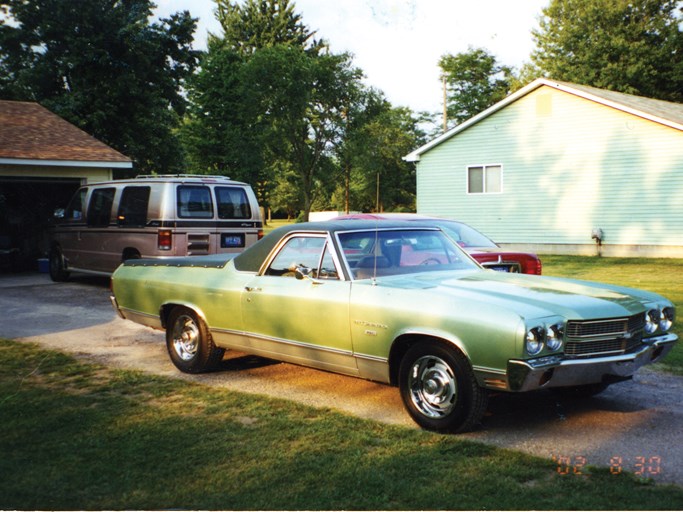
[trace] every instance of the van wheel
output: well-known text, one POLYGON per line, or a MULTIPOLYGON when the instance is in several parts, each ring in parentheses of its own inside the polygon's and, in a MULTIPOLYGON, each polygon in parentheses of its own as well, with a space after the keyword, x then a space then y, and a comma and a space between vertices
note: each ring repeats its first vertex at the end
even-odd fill
POLYGON ((413 419, 424 429, 445 432, 465 432, 471 430, 481 419, 486 409, 488 401, 488 392, 479 386, 472 369, 466 357, 458 349, 433 341, 427 341, 413 345, 402 359, 399 372, 399 386, 402 399, 407 410, 413 419))
POLYGON ((167 349, 172 362, 181 371, 187 373, 199 373, 213 369, 218 366, 224 354, 224 349, 216 347, 205 323, 195 312, 185 307, 176 307, 171 312, 167 323, 166 336, 167 349))
POLYGON ((49 271, 51 279, 56 282, 63 282, 69 280, 70 272, 66 268, 66 263, 61 248, 55 247, 50 251, 49 260, 49 271))

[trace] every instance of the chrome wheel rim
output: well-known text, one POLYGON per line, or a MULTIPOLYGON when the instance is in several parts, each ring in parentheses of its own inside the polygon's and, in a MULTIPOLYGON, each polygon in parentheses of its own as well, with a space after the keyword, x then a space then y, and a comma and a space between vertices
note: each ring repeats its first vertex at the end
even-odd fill
POLYGON ((457 383, 452 368, 442 359, 432 355, 420 357, 414 362, 409 375, 409 383, 410 395, 412 402, 419 412, 430 418, 442 418, 452 411, 457 401, 457 383))
POLYGON ((186 315, 180 315, 177 319, 174 325, 172 336, 172 341, 174 349, 179 358, 184 361, 188 361, 192 359, 196 356, 198 350, 199 344, 200 333, 197 325, 192 318, 186 315))

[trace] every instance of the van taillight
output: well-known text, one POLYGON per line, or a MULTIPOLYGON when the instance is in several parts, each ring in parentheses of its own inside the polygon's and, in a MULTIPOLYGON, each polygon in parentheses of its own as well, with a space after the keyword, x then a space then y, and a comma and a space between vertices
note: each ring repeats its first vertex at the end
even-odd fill
POLYGON ((158 235, 158 250, 171 250, 172 246, 172 230, 159 230, 158 235))
POLYGON ((258 240, 262 239, 264 236, 264 232, 261 228, 259 231, 258 229, 258 240))

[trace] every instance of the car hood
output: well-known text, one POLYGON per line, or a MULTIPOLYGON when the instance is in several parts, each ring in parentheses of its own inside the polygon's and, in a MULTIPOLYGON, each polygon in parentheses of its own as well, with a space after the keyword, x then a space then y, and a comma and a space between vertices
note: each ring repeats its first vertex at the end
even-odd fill
POLYGON ((418 289, 472 303, 480 303, 483 310, 499 307, 515 312, 524 318, 540 318, 548 316, 559 315, 569 319, 581 320, 595 318, 610 318, 628 316, 643 312, 649 304, 663 298, 649 292, 592 282, 519 274, 511 274, 486 270, 458 274, 439 272, 426 272, 404 276, 397 276, 377 279, 377 285, 411 289, 418 289))

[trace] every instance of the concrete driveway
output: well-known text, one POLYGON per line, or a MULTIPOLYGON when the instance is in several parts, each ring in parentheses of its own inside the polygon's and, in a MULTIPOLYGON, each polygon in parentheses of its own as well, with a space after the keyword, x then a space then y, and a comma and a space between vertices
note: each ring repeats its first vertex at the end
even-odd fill
MULTIPOLYGON (((228 352, 221 371, 197 376, 182 375, 171 363, 165 349, 164 334, 118 318, 110 307, 108 279, 81 277, 67 283, 53 283, 46 274, 27 274, 18 276, 0 275, 0 306, 4 319, 1 337, 33 342, 103 364, 185 379, 247 393, 268 395, 292 400, 316 407, 332 408, 364 418, 417 428, 404 411, 397 388, 237 353, 228 352)), ((462 437, 555 460, 558 472, 572 478, 585 471, 585 466, 613 467, 614 472, 623 469, 663 482, 683 483, 683 379, 646 369, 641 370, 633 380, 614 385, 597 397, 578 401, 562 400, 547 392, 519 395, 499 394, 491 398, 489 409, 479 429, 462 437)))

